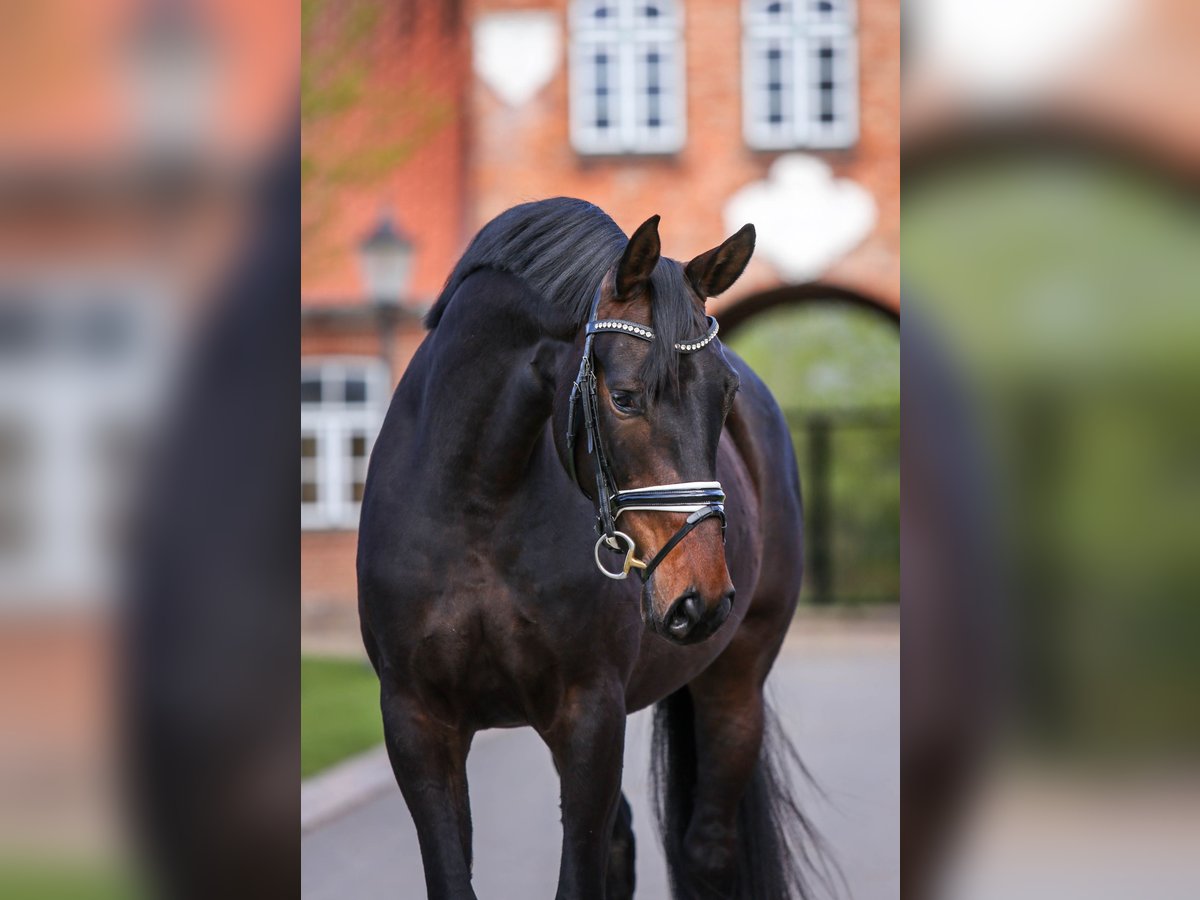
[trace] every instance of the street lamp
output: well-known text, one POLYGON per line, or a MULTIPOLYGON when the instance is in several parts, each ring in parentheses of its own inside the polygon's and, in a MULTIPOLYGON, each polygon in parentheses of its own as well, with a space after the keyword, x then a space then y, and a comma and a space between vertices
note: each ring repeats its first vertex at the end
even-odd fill
POLYGON ((360 243, 359 251, 362 276, 370 301, 377 306, 398 306, 406 297, 410 282, 414 249, 411 240, 401 231, 397 229, 390 214, 385 212, 379 218, 375 227, 360 243))
POLYGON ((401 303, 408 299, 414 252, 414 247, 407 235, 396 227, 390 213, 381 214, 374 229, 359 243, 360 268, 369 299, 379 319, 382 354, 391 373, 393 355, 392 351, 393 337, 401 303))

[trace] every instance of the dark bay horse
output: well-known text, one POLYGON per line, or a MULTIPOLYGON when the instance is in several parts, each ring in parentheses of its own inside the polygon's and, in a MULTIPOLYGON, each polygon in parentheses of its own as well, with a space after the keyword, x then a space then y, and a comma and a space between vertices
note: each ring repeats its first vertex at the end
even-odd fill
POLYGON ((654 767, 660 825, 675 897, 769 900, 803 895, 811 835, 763 738, 770 725, 762 689, 793 614, 801 579, 801 513, 798 477, 787 425, 767 389, 744 362, 715 339, 716 323, 704 314, 705 299, 727 290, 742 273, 754 249, 752 225, 685 265, 660 256, 657 215, 628 238, 604 212, 583 201, 562 198, 515 206, 485 226, 460 260, 426 321, 430 331, 399 384, 373 452, 362 509, 357 566, 363 639, 381 683, 381 706, 390 761, 417 828, 430 898, 471 898, 472 833, 465 764, 473 735, 481 729, 530 725, 545 739, 560 777, 563 832, 558 898, 630 897, 635 886, 630 808, 620 789, 627 714, 656 703, 654 767))

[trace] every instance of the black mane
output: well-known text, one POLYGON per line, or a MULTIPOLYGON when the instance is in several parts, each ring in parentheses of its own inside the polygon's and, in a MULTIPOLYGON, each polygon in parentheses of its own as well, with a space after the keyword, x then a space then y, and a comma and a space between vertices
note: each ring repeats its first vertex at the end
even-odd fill
MULTIPOLYGON (((456 290, 469 275, 483 268, 503 271, 525 280, 545 304, 561 314, 573 332, 583 327, 589 317, 592 300, 603 276, 617 262, 629 239, 605 211, 583 200, 561 197, 518 205, 497 216, 479 231, 449 276, 439 298, 424 320, 428 329, 436 328, 456 290)), ((657 394, 664 386, 678 384, 678 356, 672 344, 701 335, 706 327, 704 317, 678 263, 662 257, 651 280, 653 295, 652 324, 658 336, 646 361, 643 377, 647 390, 657 394)))
POLYGON ((561 197, 517 205, 494 218, 479 231, 451 273, 436 303, 425 319, 428 329, 435 329, 457 288, 472 272, 489 268, 507 272, 526 281, 545 302, 562 311, 574 328, 586 321, 595 289, 605 273, 618 259, 627 242, 626 236, 609 216, 593 204, 577 199, 561 197))

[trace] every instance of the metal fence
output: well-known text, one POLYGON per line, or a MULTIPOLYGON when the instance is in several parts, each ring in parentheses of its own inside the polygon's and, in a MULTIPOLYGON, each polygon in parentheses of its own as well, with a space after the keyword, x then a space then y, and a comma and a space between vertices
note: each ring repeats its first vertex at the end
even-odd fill
POLYGON ((899 407, 869 408, 785 410, 800 468, 805 521, 805 580, 800 601, 816 604, 894 602, 899 599, 899 482, 900 422, 899 407))

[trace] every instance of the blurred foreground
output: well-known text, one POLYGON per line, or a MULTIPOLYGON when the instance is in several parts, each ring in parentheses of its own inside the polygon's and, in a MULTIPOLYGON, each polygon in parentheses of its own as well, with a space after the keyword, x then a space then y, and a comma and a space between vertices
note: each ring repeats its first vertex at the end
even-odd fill
POLYGON ((905 896, 1098 898, 1123 896, 1196 897, 1200 891, 1196 822, 1200 821, 1200 554, 1200 439, 1195 412, 1200 399, 1199 212, 1195 190, 1200 133, 1195 127, 1200 11, 1193 2, 972 3, 970 15, 937 2, 918 5, 910 23, 905 135, 902 503, 905 896), (1005 41, 1026 28, 1035 36, 1028 42, 1005 41))
POLYGON ((0 759, 0 895, 221 897, 294 895, 296 883, 296 581, 294 491, 299 213, 298 10, 278 2, 51 1, 0 7, 0 759))

